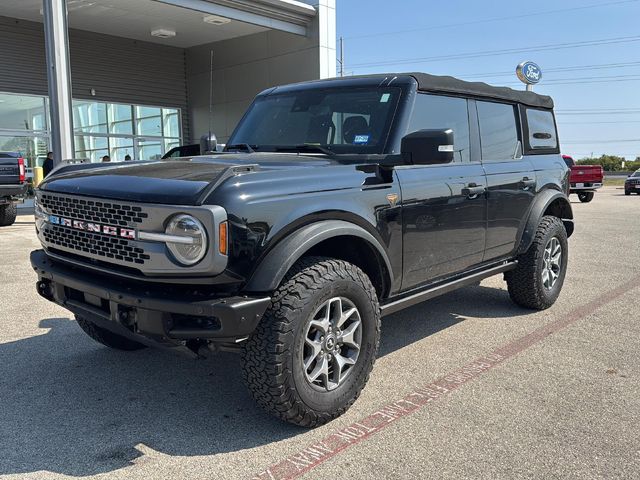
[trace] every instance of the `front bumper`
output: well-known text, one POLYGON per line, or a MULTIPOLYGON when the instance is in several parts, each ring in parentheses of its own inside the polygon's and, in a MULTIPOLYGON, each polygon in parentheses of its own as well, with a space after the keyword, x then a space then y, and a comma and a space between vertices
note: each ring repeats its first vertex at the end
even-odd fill
POLYGON ((147 345, 171 348, 183 347, 190 341, 209 341, 219 343, 238 343, 252 333, 271 301, 270 297, 223 296, 199 291, 200 286, 189 287, 148 284, 103 276, 53 260, 41 249, 31 252, 31 264, 38 275, 37 290, 41 296, 109 330, 147 345))

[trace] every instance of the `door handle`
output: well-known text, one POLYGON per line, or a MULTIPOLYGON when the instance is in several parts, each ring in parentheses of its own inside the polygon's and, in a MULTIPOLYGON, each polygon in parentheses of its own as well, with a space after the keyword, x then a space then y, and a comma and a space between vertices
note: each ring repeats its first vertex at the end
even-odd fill
POLYGON ((534 187, 536 183, 536 181, 527 177, 525 177, 521 180, 520 184, 522 189, 525 190, 529 190, 529 188, 534 187))
POLYGON ((466 186, 468 187, 463 188, 461 193, 466 196, 470 199, 475 199, 481 194, 486 193, 486 188, 483 186, 479 186, 475 183, 471 183, 466 186))

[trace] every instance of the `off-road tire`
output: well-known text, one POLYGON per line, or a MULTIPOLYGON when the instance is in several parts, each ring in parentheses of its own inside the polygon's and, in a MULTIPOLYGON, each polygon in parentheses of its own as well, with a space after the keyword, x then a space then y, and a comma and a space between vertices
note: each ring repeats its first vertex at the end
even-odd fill
POLYGON ((578 193, 578 197, 580 201, 580 202, 585 203, 591 202, 594 197, 594 192, 590 191, 586 192, 582 192, 578 193))
POLYGON ((0 205, 0 226, 10 226, 15 222, 17 214, 17 207, 15 203, 7 203, 9 204, 0 205))
POLYGON ((519 256, 517 268, 505 273, 505 279, 507 283, 509 295, 516 304, 529 309, 544 310, 553 305, 560 294, 566 273, 568 256, 568 245, 566 229, 559 218, 551 216, 544 216, 541 220, 535 235, 533 242, 526 252, 519 256), (562 250, 561 268, 558 279, 549 291, 543 286, 542 271, 544 267, 544 251, 547 244, 554 236, 559 240, 562 250))
POLYGON ((242 354, 243 374, 244 380, 253 398, 267 411, 285 421, 304 427, 315 427, 326 423, 344 413, 355 401, 368 380, 378 351, 380 335, 380 309, 376 292, 367 275, 356 266, 345 261, 321 257, 307 257, 300 260, 287 275, 273 296, 272 302, 253 334, 245 343, 242 354), (352 371, 334 391, 320 391, 306 381, 302 359, 306 327, 316 309, 329 299, 336 296, 347 298, 358 308, 361 319, 362 335, 359 355, 352 371))
POLYGON ((78 324, 87 335, 97 342, 114 349, 126 351, 133 351, 142 349, 147 347, 143 344, 139 343, 100 327, 94 323, 80 316, 76 315, 75 318, 78 324))

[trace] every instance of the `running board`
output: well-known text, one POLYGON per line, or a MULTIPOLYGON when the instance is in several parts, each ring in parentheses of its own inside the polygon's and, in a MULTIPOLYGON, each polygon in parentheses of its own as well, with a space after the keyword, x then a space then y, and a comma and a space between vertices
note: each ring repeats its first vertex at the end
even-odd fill
POLYGON ((514 269, 517 265, 517 261, 512 261, 481 271, 472 274, 468 276, 447 282, 427 289, 408 296, 381 306, 381 315, 384 316, 392 314, 406 308, 466 286, 471 285, 485 278, 514 269))

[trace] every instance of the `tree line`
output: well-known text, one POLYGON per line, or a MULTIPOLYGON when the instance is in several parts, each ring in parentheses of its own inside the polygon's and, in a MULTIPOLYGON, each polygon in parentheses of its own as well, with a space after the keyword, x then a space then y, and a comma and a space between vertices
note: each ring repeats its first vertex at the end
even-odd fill
POLYGON ((583 158, 576 161, 576 164, 581 165, 601 165, 605 171, 615 172, 618 171, 634 171, 640 168, 640 157, 636 157, 636 159, 632 161, 625 160, 625 157, 621 157, 613 155, 601 155, 600 157, 588 158, 583 158))

